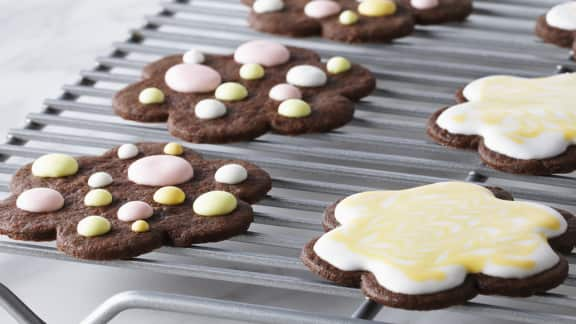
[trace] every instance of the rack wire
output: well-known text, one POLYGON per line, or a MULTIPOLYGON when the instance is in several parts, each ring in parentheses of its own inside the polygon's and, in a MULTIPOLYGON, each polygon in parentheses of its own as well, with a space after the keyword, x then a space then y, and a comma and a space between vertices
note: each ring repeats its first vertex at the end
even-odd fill
MULTIPOLYGON (((26 127, 9 130, 9 142, 0 145, 0 191, 7 195, 10 176, 21 166, 42 154, 57 151, 73 154, 97 154, 113 146, 127 142, 172 140, 163 124, 143 124, 125 121, 113 115, 110 103, 115 91, 138 79, 141 67, 164 55, 183 52, 190 47, 213 53, 229 53, 242 42, 257 38, 276 38, 286 44, 314 49, 324 57, 343 55, 370 68, 378 77, 377 90, 357 106, 356 118, 347 126, 329 133, 293 137, 267 134, 252 142, 223 145, 185 144, 211 158, 238 158, 251 161, 267 169, 273 177, 274 190, 256 207, 255 223, 247 234, 235 237, 228 242, 181 248, 167 248, 127 261, 97 262, 73 259, 57 251, 54 246, 6 240, 0 241, 0 252, 87 263, 268 287, 358 300, 361 305, 350 318, 222 301, 147 292, 127 292, 110 299, 87 318, 85 323, 105 323, 123 310, 136 307, 195 313, 257 322, 306 323, 358 323, 375 317, 382 307, 363 299, 359 290, 334 285, 312 276, 298 260, 299 250, 308 240, 321 232, 321 210, 340 196, 371 189, 399 189, 444 180, 466 180, 504 187, 518 198, 539 201, 576 211, 576 180, 573 174, 549 176, 517 176, 492 170, 482 164, 475 153, 442 148, 430 141, 425 134, 427 117, 435 110, 453 102, 454 91, 473 79, 491 74, 509 74, 531 77, 553 74, 559 64, 565 69, 575 68, 566 51, 539 42, 531 33, 536 17, 560 1, 553 0, 475 0, 475 13, 465 23, 418 27, 414 35, 398 40, 391 45, 358 44, 350 45, 332 42, 317 38, 297 39, 281 38, 255 32, 247 27, 245 19, 248 9, 235 0, 166 1, 158 14, 146 17, 147 24, 134 30, 126 41, 114 43, 111 54, 98 57, 96 66, 82 72, 78 82, 64 86, 60 98, 46 100, 43 112, 30 114, 26 127)), ((570 254, 571 273, 560 290, 519 300, 500 297, 483 297, 445 311, 468 314, 490 323, 494 319, 534 323, 574 323, 576 319, 576 293, 575 254, 570 254)), ((23 322, 40 323, 39 319, 4 288, 0 293, 9 309, 23 322)), ((423 313, 409 312, 412 318, 421 317, 423 313)), ((387 322, 386 312, 379 317, 387 322)))

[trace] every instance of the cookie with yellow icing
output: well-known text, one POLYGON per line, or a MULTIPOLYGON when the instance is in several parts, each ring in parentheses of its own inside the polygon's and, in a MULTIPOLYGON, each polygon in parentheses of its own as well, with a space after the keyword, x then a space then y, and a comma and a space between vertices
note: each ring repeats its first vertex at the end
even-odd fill
POLYGON ((509 296, 527 296, 554 288, 562 283, 568 275, 568 263, 558 252, 569 253, 576 243, 576 220, 572 214, 535 203, 513 201, 511 196, 501 189, 484 187, 466 182, 444 182, 404 190, 363 192, 347 197, 326 209, 324 224, 326 233, 308 243, 302 253, 302 260, 309 269, 324 278, 347 286, 360 286, 368 298, 391 307, 420 310, 438 309, 463 303, 479 294, 495 294, 509 296))
POLYGON ((440 144, 456 148, 477 149, 482 160, 491 167, 505 172, 539 175, 545 175, 555 173, 567 173, 576 169, 576 86, 576 73, 567 73, 554 76, 530 79, 511 76, 491 76, 475 80, 457 93, 458 104, 439 110, 430 117, 428 128, 429 136, 440 144))

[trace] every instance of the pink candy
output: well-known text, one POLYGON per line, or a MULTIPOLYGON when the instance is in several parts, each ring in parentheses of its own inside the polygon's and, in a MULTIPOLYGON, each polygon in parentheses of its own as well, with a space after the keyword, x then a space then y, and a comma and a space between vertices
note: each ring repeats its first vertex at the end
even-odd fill
POLYGON ((296 87, 286 83, 276 85, 270 89, 269 93, 269 97, 274 100, 279 101, 283 101, 289 99, 301 99, 302 95, 300 90, 296 87))
POLYGON ((64 198, 58 191, 48 188, 33 188, 23 192, 17 197, 16 205, 19 209, 34 213, 39 213, 56 211, 62 208, 64 204, 64 198))
POLYGON ((128 179, 137 184, 151 186, 168 186, 180 184, 190 180, 193 176, 193 169, 190 163, 186 160, 180 157, 169 155, 154 155, 139 159, 132 163, 128 169, 128 179))
POLYGON ((417 9, 423 10, 427 9, 431 9, 438 6, 439 4, 439 0, 411 0, 411 6, 417 9))
POLYGON ((131 201, 126 203, 119 208, 117 212, 117 216, 119 220, 126 222, 130 222, 138 220, 146 219, 152 216, 154 211, 150 205, 145 202, 141 201, 131 201))
POLYGON ((326 0, 315 0, 306 4, 304 10, 306 15, 312 18, 320 19, 335 15, 339 13, 342 8, 340 4, 334 1, 326 0))
POLYGON ((220 73, 208 66, 197 64, 177 64, 168 69, 165 75, 165 82, 174 91, 186 93, 204 93, 213 91, 219 86, 222 81, 220 73))
POLYGON ((236 49, 234 56, 235 61, 242 64, 251 64, 249 63, 259 64, 268 67, 279 65, 288 61, 290 57, 290 52, 286 47, 278 43, 264 40, 257 40, 253 41, 250 41, 243 44, 236 49))

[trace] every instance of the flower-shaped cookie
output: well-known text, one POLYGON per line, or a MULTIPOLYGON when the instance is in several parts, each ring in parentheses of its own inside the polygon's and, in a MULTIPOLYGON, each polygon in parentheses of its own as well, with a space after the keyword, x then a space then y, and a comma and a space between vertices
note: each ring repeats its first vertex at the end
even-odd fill
POLYGON ((403 37, 412 33, 414 29, 414 19, 409 9, 392 0, 364 0, 360 2, 356 0, 341 0, 337 1, 327 0, 242 0, 242 2, 252 8, 249 14, 248 20, 251 27, 262 32, 299 37, 318 35, 333 40, 345 42, 388 42, 393 39, 403 37))
POLYGON ((473 11, 473 5, 472 0, 402 0, 404 4, 411 9, 417 24, 425 25, 442 23, 465 20, 473 11))
POLYGON ((192 50, 183 55, 168 56, 147 66, 144 70, 144 80, 129 86, 117 93, 113 105, 116 113, 126 119, 148 122, 168 121, 168 128, 174 136, 193 142, 219 143, 254 139, 270 130, 285 134, 296 134, 328 131, 344 125, 354 117, 354 102, 370 94, 375 89, 375 79, 369 71, 341 57, 332 58, 325 64, 321 63, 319 56, 312 51, 284 46, 270 41, 252 41, 239 46, 233 55, 208 55, 192 50))
POLYGON ((576 73, 567 73, 544 78, 528 79, 509 76, 492 76, 479 79, 467 85, 457 96, 459 104, 451 107, 442 109, 432 115, 429 122, 428 133, 434 140, 444 145, 460 148, 477 149, 483 161, 494 168, 511 173, 538 174, 565 173, 576 169, 576 81, 576 73))
POLYGON ((203 160, 200 155, 175 143, 165 144, 144 143, 140 144, 125 144, 97 157, 81 157, 77 159, 61 154, 44 155, 18 171, 12 181, 11 188, 13 195, 0 203, 0 233, 19 240, 44 241, 56 239, 58 248, 67 254, 80 258, 101 260, 130 258, 166 245, 186 247, 196 243, 219 241, 246 232, 253 219, 251 204, 263 198, 271 187, 271 180, 266 172, 247 162, 235 160, 203 160))
POLYGON ((546 42, 554 44, 561 47, 576 47, 575 41, 576 37, 576 1, 569 1, 555 6, 549 10, 546 14, 539 17, 536 24, 535 33, 546 42))
POLYGON ((490 189, 470 183, 456 182, 445 182, 405 190, 364 192, 347 197, 326 210, 324 225, 327 233, 309 243, 303 250, 302 261, 316 274, 341 284, 360 287, 368 297, 387 306, 419 310, 436 309, 463 303, 479 294, 496 294, 510 296, 526 296, 551 289, 562 283, 568 275, 568 262, 555 251, 569 253, 576 243, 576 219, 572 214, 535 203, 512 201, 512 197, 501 189, 490 189))

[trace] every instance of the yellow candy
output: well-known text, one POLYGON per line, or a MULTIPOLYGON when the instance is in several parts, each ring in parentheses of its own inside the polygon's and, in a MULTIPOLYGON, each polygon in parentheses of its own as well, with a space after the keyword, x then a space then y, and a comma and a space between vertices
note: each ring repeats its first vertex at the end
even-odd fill
POLYGON ((88 192, 84 198, 84 202, 85 206, 94 207, 100 207, 109 205, 112 202, 113 198, 111 194, 108 190, 104 189, 93 189, 88 192))
POLYGON ((336 74, 342 73, 347 71, 351 69, 351 65, 350 61, 343 57, 334 57, 330 59, 329 59, 327 63, 327 70, 329 73, 336 74))
POLYGON ((237 201, 235 197, 231 193, 224 191, 211 191, 205 193, 201 195, 194 201, 193 206, 193 210, 195 214, 202 216, 219 216, 228 214, 237 208, 237 201))
POLYGON ((375 17, 392 15, 396 12, 397 8, 396 3, 391 0, 363 0, 358 6, 358 12, 365 16, 375 17))
POLYGON ((247 89, 241 84, 233 82, 226 82, 217 87, 215 93, 215 97, 220 100, 229 101, 238 101, 244 99, 248 94, 247 89))
POLYGON ((138 220, 131 224, 131 231, 139 233, 148 232, 150 228, 149 223, 144 220, 138 220))
POLYGON ((253 80, 260 79, 265 76, 265 71, 263 67, 259 64, 244 64, 240 69, 239 73, 241 78, 247 80, 253 80))
POLYGON ((150 87, 145 89, 141 91, 138 98, 140 103, 145 104, 150 104, 163 103, 165 99, 164 93, 159 89, 154 87, 150 87))
POLYGON ((354 11, 350 10, 344 10, 339 16, 339 22, 344 25, 350 25, 354 24, 358 21, 359 17, 358 16, 354 11))
POLYGON ((173 186, 167 186, 159 189, 154 193, 153 198, 154 201, 160 204, 167 205, 178 205, 184 202, 186 196, 184 192, 180 188, 173 186))
POLYGON ((76 174, 78 170, 78 164, 76 160, 72 157, 68 155, 64 154, 48 154, 42 156, 34 161, 32 165, 32 175, 39 177, 50 177, 48 178, 62 177, 76 174))
POLYGON ((183 146, 181 144, 172 142, 165 145, 163 151, 165 154, 172 155, 182 155, 184 150, 183 146))
POLYGON ((298 99, 287 99, 280 104, 278 108, 278 113, 282 116, 290 118, 300 118, 308 116, 311 114, 311 108, 309 104, 302 100, 298 99))
POLYGON ((91 237, 100 236, 105 234, 109 232, 111 228, 110 222, 105 218, 101 216, 89 216, 82 219, 77 225, 77 233, 82 236, 87 237, 91 237))

